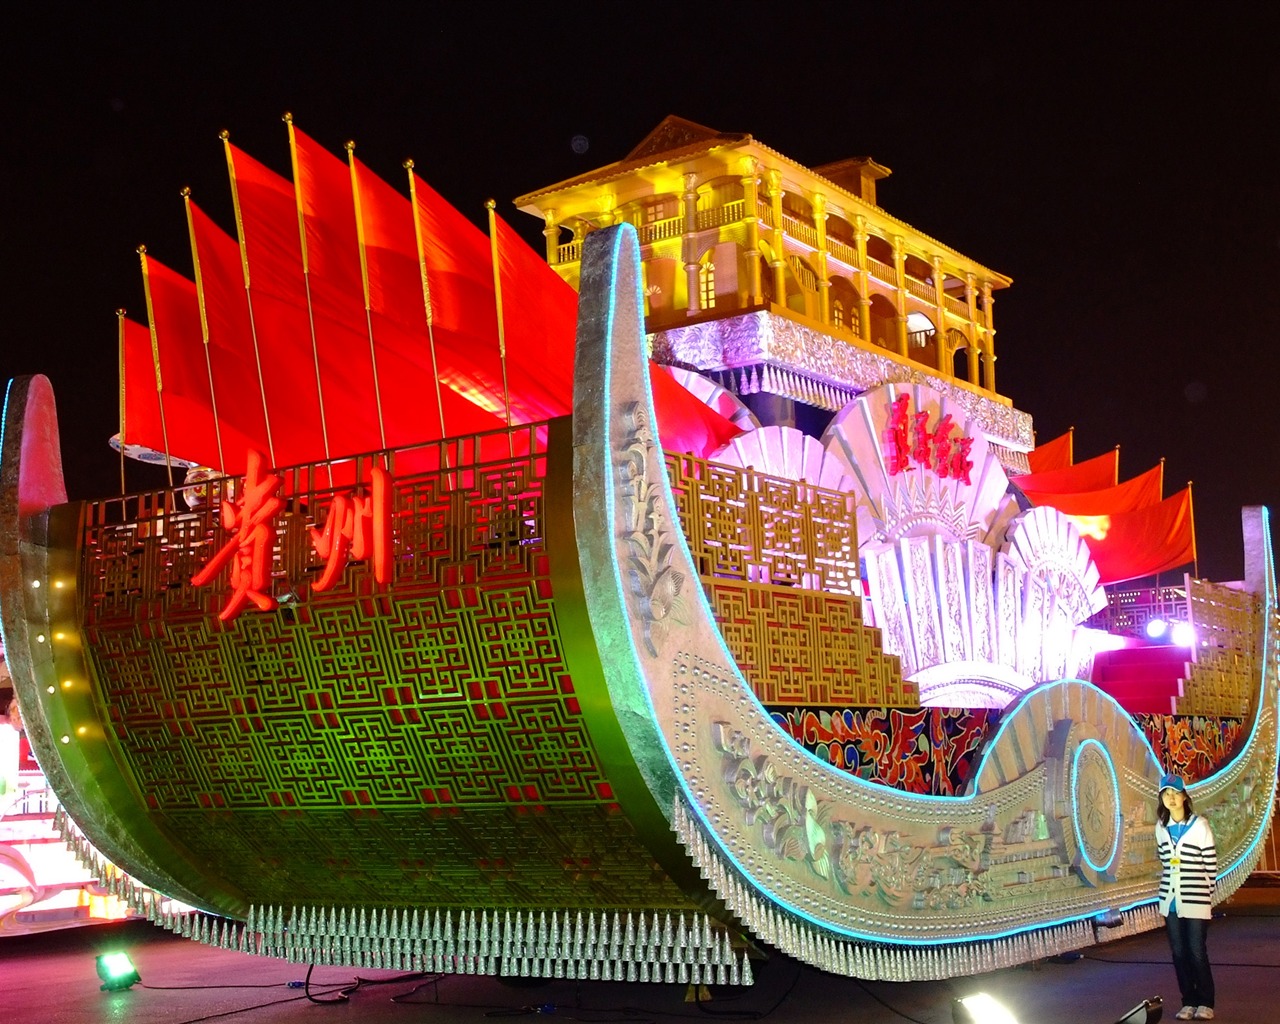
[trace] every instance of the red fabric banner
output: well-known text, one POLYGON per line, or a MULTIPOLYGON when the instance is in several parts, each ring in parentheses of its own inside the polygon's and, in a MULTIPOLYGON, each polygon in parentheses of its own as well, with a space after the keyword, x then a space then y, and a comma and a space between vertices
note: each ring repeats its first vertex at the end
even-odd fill
MULTIPOLYGON (((210 383, 212 355, 207 363, 195 284, 158 261, 147 256, 148 279, 163 388, 160 395, 170 455, 215 468, 221 468, 210 383)), ((222 422, 222 452, 239 456, 258 441, 233 422, 222 422)), ((163 438, 160 446, 147 445, 163 452, 163 438)))
MULTIPOLYGON (((228 442, 226 431, 237 431, 254 442, 251 446, 267 451, 263 396, 259 388, 257 368, 239 248, 235 239, 223 232, 194 202, 190 206, 193 254, 199 263, 201 288, 208 331, 213 394, 224 433, 223 450, 226 460, 225 472, 240 475, 246 470, 247 446, 242 448, 228 442)), ((210 438, 207 445, 215 453, 207 458, 195 453, 180 456, 214 466, 216 461, 216 438, 210 438)))
POLYGON ((352 157, 358 202, 359 226, 364 247, 379 385, 385 415, 388 445, 401 446, 439 437, 492 430, 504 426, 505 418, 468 400, 450 387, 437 387, 436 377, 444 367, 455 380, 463 373, 457 368, 465 350, 457 331, 428 329, 422 279, 409 200, 368 170, 360 161, 352 157), (443 435, 437 397, 437 389, 443 409, 443 435))
POLYGON ((513 388, 513 411, 532 421, 570 413, 572 406, 578 296, 576 292, 495 213, 493 220, 501 285, 503 320, 509 379, 520 382, 518 394, 513 388))
POLYGON ((740 428, 688 391, 658 365, 649 363, 649 375, 660 442, 666 450, 689 453, 702 458, 708 457, 742 432, 740 428))
POLYGON ((305 245, 303 252, 306 281, 305 300, 310 303, 311 319, 330 450, 336 456, 384 448, 378 413, 372 346, 364 305, 360 254, 351 176, 348 166, 291 125, 290 138, 294 158, 296 203, 295 224, 300 217, 305 245))
MULTIPOLYGON (((228 143, 243 248, 191 202, 191 232, 208 332, 205 346, 195 285, 152 260, 151 282, 172 455, 242 475, 250 446, 263 451, 276 468, 324 459, 316 380, 318 366, 332 457, 380 447, 373 376, 376 367, 388 445, 400 447, 441 437, 440 414, 435 401, 437 369, 447 436, 492 431, 505 422, 491 241, 419 179, 413 179, 431 305, 425 302, 412 204, 353 159, 349 168, 294 129, 297 188, 228 143), (211 407, 216 403, 226 465, 220 465, 211 407), (368 319, 359 261, 362 245, 368 274, 368 319), (307 274, 304 278, 300 226, 306 233, 307 274), (248 262, 250 286, 246 291, 242 255, 248 262)), ((577 295, 499 218, 494 235, 503 290, 512 421, 518 424, 565 414, 571 410, 577 295)), ((665 446, 706 456, 740 432, 727 420, 651 366, 655 406, 665 446)), ((125 324, 125 439, 164 451, 148 329, 125 324)))
POLYGON ((1116 486, 1118 482, 1118 448, 1085 461, 1064 468, 1014 477, 1011 481, 1021 489, 1053 494, 1072 493, 1099 490, 1116 486))
POLYGON ((157 393, 149 327, 124 318, 121 357, 122 389, 124 397, 124 418, 121 441, 126 445, 139 445, 163 452, 164 445, 160 419, 159 397, 157 393))
POLYGON ((1098 568, 1101 583, 1108 584, 1150 575, 1182 566, 1195 561, 1195 550, 1191 491, 1189 487, 1159 503, 1136 511, 1107 515, 1071 517, 1087 544, 1098 568))
POLYGON ((1069 428, 1067 432, 1054 439, 1037 446, 1027 455, 1031 473, 1036 474, 1063 469, 1073 465, 1073 428, 1069 428))
POLYGON ((297 205, 292 184, 227 142, 229 168, 235 188, 241 240, 249 268, 249 299, 270 420, 268 462, 279 468, 324 457, 323 432, 302 265, 297 205))
POLYGON ((1078 493, 1055 494, 1022 488, 1023 494, 1035 505, 1046 505, 1068 514, 1089 516, 1108 515, 1135 511, 1159 503, 1162 498, 1163 476, 1163 462, 1147 471, 1113 487, 1078 493))

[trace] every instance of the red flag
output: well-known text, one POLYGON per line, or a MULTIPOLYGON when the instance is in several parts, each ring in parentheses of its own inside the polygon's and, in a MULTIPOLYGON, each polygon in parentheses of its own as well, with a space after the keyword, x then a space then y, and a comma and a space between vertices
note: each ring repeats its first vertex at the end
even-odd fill
POLYGON ((292 184, 229 143, 224 137, 242 251, 248 266, 248 294, 269 419, 270 463, 279 467, 323 457, 323 430, 302 265, 297 206, 292 184))
POLYGON ((1012 482, 1020 488, 1045 493, 1074 493, 1099 490, 1116 486, 1118 482, 1118 448, 1090 459, 1064 468, 1014 477, 1012 482))
POLYGON ((123 319, 122 385, 124 409, 122 435, 122 442, 129 446, 141 446, 158 451, 164 451, 164 442, 149 328, 131 320, 123 319))
POLYGON ((1073 464, 1073 434, 1074 428, 1070 428, 1066 433, 1041 445, 1037 445, 1028 455, 1028 461, 1031 473, 1036 474, 1067 468, 1073 464))
POLYGON ((497 317, 490 243, 483 233, 442 198, 418 176, 412 175, 416 215, 430 300, 430 316, 440 360, 440 384, 503 420, 507 417, 503 402, 502 370, 497 337, 497 317))
POLYGON ((577 293, 495 213, 493 219, 501 284, 506 347, 514 420, 535 421, 569 413, 572 407, 573 372, 577 318, 577 293))
MULTIPOLYGON (((164 408, 170 454, 185 460, 220 469, 218 428, 215 424, 211 387, 212 351, 207 364, 195 284, 148 255, 147 270, 162 384, 160 399, 164 408)), ((241 424, 223 424, 221 428, 222 453, 235 452, 238 456, 261 439, 245 433, 241 424)))
POLYGON ((1022 488, 1023 494, 1035 505, 1046 505, 1068 514, 1089 516, 1106 515, 1135 511, 1158 503, 1162 498, 1163 462, 1147 471, 1113 487, 1078 493, 1055 494, 1022 488))
POLYGON ((334 455, 351 454, 385 447, 379 411, 383 405, 364 305, 360 251, 351 178, 348 166, 288 122, 294 170, 298 222, 302 225, 302 253, 313 334, 330 449, 334 455))
POLYGON ((702 458, 708 457, 743 431, 739 427, 696 397, 656 364, 649 363, 649 375, 660 442, 666 450, 689 453, 702 458))
POLYGON ((457 380, 463 346, 456 331, 428 329, 422 272, 418 257, 410 202, 351 156, 353 188, 357 197, 358 225, 365 256, 370 313, 389 444, 397 446, 444 436, 486 431, 502 427, 504 419, 488 409, 467 400, 452 388, 438 387, 437 376, 444 371, 457 380), (437 391, 444 411, 437 408, 437 391))
POLYGON ((1098 516, 1072 516, 1097 565, 1101 583, 1108 584, 1150 575, 1192 563, 1196 557, 1191 494, 1189 487, 1162 502, 1136 511, 1098 516))

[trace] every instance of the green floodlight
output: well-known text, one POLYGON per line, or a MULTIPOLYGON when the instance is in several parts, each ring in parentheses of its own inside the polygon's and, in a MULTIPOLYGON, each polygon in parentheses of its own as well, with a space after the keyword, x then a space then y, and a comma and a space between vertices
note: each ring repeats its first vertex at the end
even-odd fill
POLYGON ((133 962, 127 954, 122 952, 112 952, 99 955, 96 959, 97 976, 104 981, 99 990, 106 991, 116 991, 128 989, 134 984, 140 983, 140 977, 133 962))

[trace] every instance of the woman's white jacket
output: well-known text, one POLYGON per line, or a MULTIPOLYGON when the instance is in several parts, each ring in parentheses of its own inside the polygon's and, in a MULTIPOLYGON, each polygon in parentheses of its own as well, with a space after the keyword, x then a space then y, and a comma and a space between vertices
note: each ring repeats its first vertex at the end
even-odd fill
POLYGON ((1216 847, 1212 831, 1206 819, 1193 814, 1189 827, 1177 843, 1173 843, 1167 828, 1157 822, 1155 829, 1156 850, 1162 866, 1159 890, 1159 914, 1167 917, 1171 902, 1175 902, 1175 912, 1179 917, 1209 919, 1211 914, 1217 867, 1216 847))

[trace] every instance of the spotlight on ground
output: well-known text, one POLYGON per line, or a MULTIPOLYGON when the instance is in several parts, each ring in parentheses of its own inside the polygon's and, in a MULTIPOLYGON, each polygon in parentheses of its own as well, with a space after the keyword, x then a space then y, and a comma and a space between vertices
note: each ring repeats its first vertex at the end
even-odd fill
POLYGON ((1169 627, 1168 623, 1163 619, 1153 617, 1146 622, 1145 629, 1146 636, 1150 639, 1154 640, 1164 637, 1169 627))
POLYGON ((122 952, 112 952, 97 956, 96 961, 97 974, 103 983, 100 987, 102 991, 115 991, 129 989, 132 985, 140 982, 140 977, 133 963, 128 955, 122 952))
POLYGON ((1123 1016, 1117 1020, 1115 1024, 1157 1024, 1162 1018, 1162 998, 1157 996, 1144 1000, 1123 1016))
POLYGON ((1017 1019, 1004 1005, 987 993, 981 992, 954 999, 952 1004, 953 1024, 1018 1024, 1017 1019))
POLYGON ((1178 622, 1172 629, 1171 639, 1174 645, 1190 647, 1195 645, 1196 635, 1194 627, 1189 622, 1178 622))

